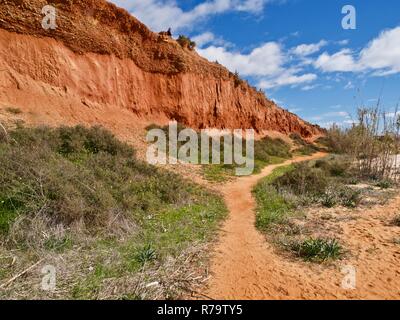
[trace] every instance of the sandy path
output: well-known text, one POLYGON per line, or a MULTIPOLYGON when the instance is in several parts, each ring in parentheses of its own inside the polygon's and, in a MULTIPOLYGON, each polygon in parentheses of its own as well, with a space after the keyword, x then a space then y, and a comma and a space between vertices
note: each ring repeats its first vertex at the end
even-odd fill
MULTIPOLYGON (((392 250, 383 254, 389 255, 392 263, 385 266, 389 282, 381 284, 380 288, 374 288, 369 282, 369 291, 363 285, 355 290, 346 290, 341 287, 343 276, 340 265, 324 266, 296 261, 276 253, 274 248, 255 227, 255 202, 251 192, 253 188, 260 179, 270 174, 275 168, 296 162, 320 158, 326 154, 318 153, 308 157, 300 157, 281 164, 266 167, 260 174, 239 179, 222 187, 223 194, 230 213, 222 228, 211 262, 211 277, 208 283, 208 288, 202 293, 213 299, 319 299, 356 298, 387 298, 400 297, 398 264, 400 256, 395 254, 399 252, 393 244, 392 250)), ((361 260, 352 261, 360 269, 361 277, 368 276, 371 271, 371 266, 375 265, 378 269, 382 268, 381 261, 382 257, 373 255, 361 260)), ((356 223, 352 226, 364 230, 371 226, 364 225, 368 221, 361 221, 360 225, 356 223)), ((351 238, 355 231, 354 229, 344 233, 345 238, 351 238)), ((400 198, 392 205, 393 209, 398 208, 400 198)), ((365 239, 361 239, 358 245, 362 245, 365 239)), ((373 216, 376 212, 372 210, 369 214, 373 216)))
POLYGON ((270 259, 271 249, 266 242, 265 237, 255 229, 255 201, 252 196, 252 189, 260 179, 267 176, 276 168, 296 162, 319 158, 326 154, 318 153, 312 156, 293 159, 280 164, 266 167, 260 174, 237 179, 237 180, 224 186, 222 192, 230 214, 223 226, 220 237, 215 249, 215 254, 211 262, 211 271, 213 276, 210 281, 207 295, 215 299, 256 299, 271 298, 276 291, 270 287, 270 278, 275 277, 280 271, 275 269, 274 259, 270 259))

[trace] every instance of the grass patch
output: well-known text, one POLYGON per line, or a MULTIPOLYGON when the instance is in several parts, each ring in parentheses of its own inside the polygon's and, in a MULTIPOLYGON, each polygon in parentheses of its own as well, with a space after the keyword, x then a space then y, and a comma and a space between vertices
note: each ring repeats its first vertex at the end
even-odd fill
POLYGON ((392 187, 393 185, 393 181, 392 181, 388 179, 383 179, 379 181, 376 184, 376 186, 382 189, 388 189, 392 187))
POLYGON ((277 190, 271 185, 275 180, 295 168, 292 166, 283 166, 274 170, 272 173, 257 184, 253 191, 257 203, 256 214, 256 227, 262 231, 268 231, 273 224, 278 224, 283 223, 288 216, 292 213, 294 208, 292 204, 279 194, 277 190))
POLYGON ((297 256, 302 258, 307 261, 318 262, 324 262, 328 260, 334 260, 339 258, 342 254, 342 248, 336 239, 331 239, 311 238, 299 242, 295 242, 291 245, 291 249, 297 256))
POLYGON ((7 234, 10 228, 10 227, 17 217, 18 215, 18 209, 20 206, 20 204, 15 202, 11 199, 4 197, 0 197, 0 234, 7 234))
MULTIPOLYGON (((138 273, 153 270, 154 275, 165 275, 165 281, 170 282, 172 287, 164 287, 157 293, 162 297, 175 298, 187 284, 178 279, 169 281, 172 271, 165 272, 171 261, 180 261, 184 266, 180 272, 189 272, 188 263, 194 263, 196 258, 188 259, 185 252, 210 240, 227 211, 221 197, 176 175, 137 160, 133 149, 128 145, 119 141, 108 131, 99 127, 87 128, 78 126, 55 128, 18 128, 10 132, 11 139, 0 141, 0 242, 4 251, 19 249, 20 261, 30 261, 24 257, 36 256, 44 251, 51 255, 62 255, 68 265, 71 282, 63 282, 59 292, 64 292, 63 297, 98 299, 104 296, 111 298, 140 297, 147 289, 139 284, 138 273), (114 294, 107 291, 111 283, 117 283, 124 279, 131 285, 117 286, 122 290, 114 294), (133 287, 138 288, 133 296, 131 291, 133 287)), ((17 294, 29 298, 31 293, 24 291, 17 294)), ((38 295, 46 294, 39 291, 38 295)))
POLYGON ((45 249, 59 253, 61 253, 65 251, 66 250, 71 249, 73 245, 73 241, 72 240, 69 236, 66 236, 59 238, 52 236, 45 241, 44 245, 45 249))

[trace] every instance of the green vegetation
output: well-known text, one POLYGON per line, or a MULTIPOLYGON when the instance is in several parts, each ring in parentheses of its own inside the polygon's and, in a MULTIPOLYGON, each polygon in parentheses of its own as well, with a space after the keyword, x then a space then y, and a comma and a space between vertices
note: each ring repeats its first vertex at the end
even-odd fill
MULTIPOLYGON (((26 268, 45 252, 46 258, 61 254, 68 267, 60 278, 69 278, 71 282, 63 282, 59 291, 64 293, 62 297, 98 299, 103 297, 124 298, 158 297, 175 298, 189 285, 186 276, 190 269, 187 264, 196 262, 202 256, 187 258, 190 252, 209 241, 226 212, 225 205, 220 197, 176 175, 151 166, 136 159, 134 151, 130 146, 117 140, 111 133, 100 127, 87 128, 78 126, 55 128, 18 128, 9 132, 9 139, 0 139, 0 251, 3 256, 18 254, 18 263, 0 274, 0 283, 5 281, 1 274, 8 277, 20 269, 26 268), (140 284, 144 281, 139 274, 146 275, 146 282, 161 276, 168 285, 158 287, 156 294, 140 284), (116 294, 106 291, 113 285, 119 288, 116 294), (118 285, 122 281, 124 286, 118 285)), ((19 292, 17 288, 10 288, 9 295, 16 291, 20 296, 31 297, 28 292, 19 292)), ((39 296, 47 293, 38 291, 39 296)))
POLYGON ((257 203, 256 216, 256 225, 259 230, 266 232, 275 224, 281 224, 285 222, 287 217, 293 213, 294 205, 288 201, 281 195, 278 192, 271 184, 273 182, 278 178, 295 169, 293 166, 283 166, 274 170, 272 174, 265 178, 254 188, 253 192, 257 203))
POLYGON ((327 207, 332 207, 339 204, 352 208, 356 207, 361 202, 361 194, 359 190, 355 190, 345 185, 346 179, 348 179, 352 172, 348 170, 346 159, 332 157, 326 160, 319 160, 315 162, 301 163, 295 165, 295 169, 279 178, 274 181, 274 185, 280 192, 291 194, 298 198, 299 203, 309 204, 318 202, 327 207))
POLYGON ((190 50, 194 50, 196 46, 196 42, 192 41, 189 37, 183 35, 179 35, 177 41, 182 48, 188 48, 190 50))
POLYGON ((257 202, 256 215, 256 227, 261 231, 271 237, 281 247, 295 253, 299 257, 315 262, 321 262, 331 259, 337 259, 342 253, 342 248, 336 239, 328 239, 303 237, 311 232, 305 228, 303 224, 296 222, 305 219, 301 212, 304 207, 317 203, 327 207, 332 207, 339 204, 349 207, 356 207, 360 201, 360 192, 344 185, 344 181, 347 177, 348 168, 343 164, 347 159, 335 157, 329 157, 322 160, 305 162, 276 168, 271 175, 265 178, 257 184, 253 191, 257 202))
POLYGON ((5 110, 10 113, 13 114, 17 115, 22 113, 21 109, 13 107, 7 107, 5 110))
POLYGON ((323 262, 329 260, 334 260, 339 258, 342 254, 342 248, 336 239, 323 239, 319 238, 315 239, 311 238, 300 242, 294 242, 291 246, 291 250, 295 252, 297 256, 302 258, 307 261, 318 262, 323 262))
POLYGON ((302 155, 311 155, 321 150, 318 146, 303 139, 300 135, 296 133, 292 133, 291 135, 290 133, 290 137, 296 146, 295 153, 295 154, 302 155))
POLYGON ((156 258, 156 253, 155 249, 153 249, 151 245, 145 245, 144 247, 140 248, 136 254, 136 261, 142 265, 144 265, 148 262, 154 261, 156 258))
MULTIPOLYGON (((280 138, 273 139, 269 137, 265 137, 254 141, 254 173, 260 173, 263 168, 268 165, 282 163, 284 160, 292 158, 291 146, 280 138)), ((209 161, 211 164, 212 144, 213 139, 220 141, 220 164, 213 164, 203 165, 203 173, 205 178, 210 181, 219 182, 224 182, 234 177, 236 170, 239 166, 237 163, 229 164, 224 164, 225 142, 225 137, 209 137, 209 161)), ((165 152, 168 152, 169 148, 168 144, 169 140, 169 133, 168 126, 161 127, 157 125, 153 124, 147 127, 146 130, 157 129, 163 130, 167 138, 167 146, 165 152)), ((202 157, 201 149, 199 144, 197 152, 198 152, 198 162, 199 164, 202 157)), ((178 123, 177 129, 178 135, 182 130, 186 129, 186 127, 178 123)), ((185 141, 179 141, 177 147, 179 148, 187 142, 185 141)), ((243 156, 245 156, 245 147, 246 141, 243 141, 243 156)), ((198 133, 198 140, 200 140, 200 133, 198 133)), ((234 160, 234 155, 231 156, 234 160)))
POLYGON ((244 81, 243 80, 240 76, 238 72, 239 71, 235 71, 234 75, 233 73, 234 84, 235 88, 240 86, 244 81))

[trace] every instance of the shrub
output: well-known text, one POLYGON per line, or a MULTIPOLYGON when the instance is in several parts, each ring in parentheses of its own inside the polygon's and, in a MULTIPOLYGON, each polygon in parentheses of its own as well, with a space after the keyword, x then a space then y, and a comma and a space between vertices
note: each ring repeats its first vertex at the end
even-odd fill
POLYGON ((398 215, 393 219, 392 224, 396 226, 400 227, 400 214, 398 215))
MULTIPOLYGON (((76 222, 82 222, 88 232, 93 232, 106 226, 114 216, 126 219, 134 218, 139 222, 144 212, 156 212, 170 205, 184 205, 196 201, 197 195, 192 186, 173 174, 159 170, 135 159, 133 149, 128 145, 117 140, 111 133, 99 127, 88 128, 78 127, 64 127, 56 129, 44 128, 20 128, 10 133, 12 140, 8 143, 0 143, 0 191, 1 231, 6 232, 16 217, 32 217, 39 214, 53 225, 62 224, 67 227, 76 222)), ((26 219, 26 224, 31 220, 26 219)))
POLYGON ((7 107, 6 110, 8 112, 12 114, 13 114, 17 115, 22 113, 21 109, 13 107, 7 107))
POLYGON ((190 39, 190 38, 183 35, 179 35, 177 41, 183 49, 184 48, 188 48, 190 50, 194 50, 196 46, 196 43, 190 39))
POLYGON ((322 205, 326 207, 331 208, 338 204, 338 201, 336 192, 330 188, 328 188, 322 195, 320 199, 322 205))
POLYGON ((243 81, 240 76, 238 72, 239 71, 235 71, 234 75, 233 76, 234 80, 234 84, 235 88, 239 86, 243 83, 243 81))
POLYGON ((319 262, 323 262, 328 260, 332 260, 336 259, 340 257, 342 253, 342 248, 336 239, 331 239, 311 238, 305 240, 301 242, 294 242, 291 246, 291 250, 295 252, 297 256, 298 256, 308 261, 319 262))
MULTIPOLYGON (((18 255, 17 264, 5 263, 0 273, 0 281, 4 281, 19 270, 26 270, 37 256, 55 257, 60 255, 68 266, 67 277, 78 281, 62 281, 60 289, 63 298, 77 297, 95 299, 106 296, 116 300, 129 293, 148 298, 149 290, 142 286, 142 277, 174 283, 161 287, 151 297, 177 298, 187 285, 186 281, 191 265, 198 262, 193 254, 217 231, 218 224, 227 212, 221 197, 172 173, 147 164, 136 159, 130 146, 117 140, 112 134, 101 128, 85 128, 80 126, 71 128, 19 128, 9 133, 10 139, 0 141, 0 251, 7 257, 18 255), (146 263, 157 259, 156 269, 146 263), (175 275, 177 263, 182 280, 175 275), (119 290, 110 292, 110 283, 119 290), (88 266, 95 266, 91 271, 88 266)), ((28 290, 16 283, 6 296, 37 297, 44 292, 28 290)))
POLYGON ((334 158, 336 159, 322 160, 317 160, 315 164, 315 167, 323 170, 327 172, 330 176, 339 177, 344 177, 348 173, 348 169, 351 165, 347 160, 334 158))
POLYGON ((293 141, 294 142, 299 145, 305 146, 309 143, 307 142, 297 133, 291 133, 289 136, 293 141))
POLYGON ((361 192, 358 190, 354 190, 351 188, 347 187, 343 187, 339 189, 339 195, 340 203, 344 206, 350 208, 354 208, 358 206, 361 201, 361 192))
POLYGON ((393 186, 393 182, 391 180, 387 179, 383 179, 379 181, 378 181, 376 185, 376 186, 381 188, 382 189, 388 189, 392 187, 393 186))
POLYGON ((323 194, 329 184, 329 180, 325 173, 321 169, 312 168, 306 163, 301 163, 299 164, 295 164, 295 169, 287 173, 275 181, 274 184, 278 189, 287 189, 297 195, 304 195, 323 194))
POLYGON ((381 179, 387 178, 392 176, 396 165, 393 161, 393 157, 398 154, 399 150, 400 117, 388 117, 386 112, 378 107, 370 108, 358 108, 358 122, 347 128, 342 128, 335 125, 329 130, 323 142, 327 145, 330 152, 348 155, 352 160, 357 162, 357 169, 359 176, 368 177, 373 177, 381 179))
POLYGON ((293 133, 288 136, 292 139, 295 144, 299 146, 296 150, 296 152, 302 155, 310 155, 320 150, 320 148, 313 144, 308 142, 301 137, 298 133, 293 133))
POLYGON ((292 157, 290 150, 290 145, 285 142, 281 139, 273 139, 269 137, 264 137, 263 139, 255 141, 254 148, 254 155, 256 160, 268 162, 271 160, 271 157, 277 157, 287 159, 292 157))

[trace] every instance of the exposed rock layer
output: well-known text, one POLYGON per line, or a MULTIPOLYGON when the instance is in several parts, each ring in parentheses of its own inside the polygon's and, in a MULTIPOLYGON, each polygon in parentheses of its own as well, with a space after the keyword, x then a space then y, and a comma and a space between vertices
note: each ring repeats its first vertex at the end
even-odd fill
POLYGON ((195 128, 215 127, 220 128, 253 128, 259 131, 272 130, 284 133, 296 132, 306 138, 322 133, 321 129, 302 120, 295 115, 280 108, 246 83, 235 81, 234 75, 221 65, 207 61, 195 52, 183 48, 173 40, 164 40, 125 11, 102 0, 52 0, 57 9, 57 30, 44 30, 41 25, 42 19, 41 8, 48 3, 42 0, 1 0, 0 15, 0 101, 3 105, 9 103, 14 105, 35 107, 39 114, 41 105, 51 103, 54 110, 70 107, 74 111, 106 108, 116 113, 127 110, 145 119, 170 118, 195 128))

